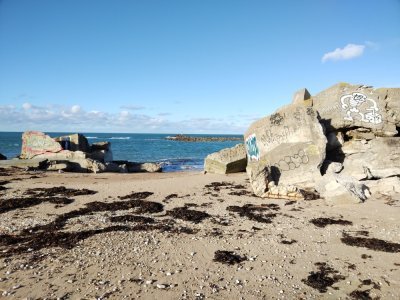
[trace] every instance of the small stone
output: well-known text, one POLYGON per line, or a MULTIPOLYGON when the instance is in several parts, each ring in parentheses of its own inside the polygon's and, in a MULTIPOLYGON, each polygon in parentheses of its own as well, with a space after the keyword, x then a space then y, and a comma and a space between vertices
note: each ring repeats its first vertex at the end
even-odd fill
POLYGON ((165 289, 167 286, 163 284, 157 284, 157 288, 161 289, 165 289))

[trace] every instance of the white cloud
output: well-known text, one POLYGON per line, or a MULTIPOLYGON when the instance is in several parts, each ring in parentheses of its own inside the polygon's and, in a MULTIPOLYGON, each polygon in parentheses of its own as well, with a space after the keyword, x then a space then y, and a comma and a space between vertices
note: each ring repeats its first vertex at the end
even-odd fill
POLYGON ((128 110, 124 110, 114 113, 93 110, 87 112, 78 105, 70 106, 53 105, 43 106, 38 106, 28 103, 25 105, 17 107, 12 105, 0 105, 0 129, 11 131, 38 130, 49 132, 63 131, 74 132, 137 132, 172 133, 176 132, 181 133, 237 133, 244 132, 250 122, 244 119, 238 118, 231 118, 227 116, 223 118, 183 118, 178 120, 168 116, 166 113, 154 114, 136 114, 128 110))
POLYGON ((323 63, 330 60, 333 61, 343 60, 347 60, 355 58, 360 56, 363 55, 364 51, 366 47, 365 45, 349 44, 342 48, 337 48, 333 51, 327 53, 323 55, 322 60, 323 63))
POLYGON ((74 114, 76 114, 80 112, 81 111, 81 107, 78 105, 73 105, 71 108, 71 112, 74 114))
POLYGON ((28 110, 32 108, 32 105, 29 103, 24 103, 22 106, 24 110, 28 110))

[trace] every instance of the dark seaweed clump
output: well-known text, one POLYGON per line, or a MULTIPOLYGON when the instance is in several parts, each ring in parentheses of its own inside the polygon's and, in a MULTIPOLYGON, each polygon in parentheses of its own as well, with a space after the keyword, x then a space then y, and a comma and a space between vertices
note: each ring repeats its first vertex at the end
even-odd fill
POLYGON ((311 223, 318 227, 323 228, 327 226, 328 225, 341 225, 346 226, 354 224, 350 221, 339 219, 327 218, 323 218, 323 217, 321 218, 317 218, 310 220, 310 224, 311 223))
POLYGON ((145 191, 146 192, 132 192, 131 194, 124 196, 119 196, 118 198, 122 200, 130 199, 131 200, 135 199, 138 200, 142 200, 146 199, 150 196, 154 194, 153 192, 149 192, 145 191))
POLYGON ((233 251, 227 251, 219 250, 215 252, 213 261, 218 262, 225 264, 231 265, 243 262, 243 261, 247 260, 247 258, 234 253, 233 251))
MULTIPOLYGON (((248 218, 250 220, 262 223, 272 223, 272 219, 276 217, 275 213, 264 214, 263 212, 268 211, 272 208, 265 206, 258 206, 250 204, 246 204, 241 207, 239 206, 228 206, 226 210, 231 211, 239 214, 239 216, 248 218)), ((276 210, 274 206, 273 210, 276 210)))
POLYGON ((63 196, 67 197, 71 197, 83 195, 92 195, 97 193, 97 191, 95 191, 87 189, 77 189, 67 188, 63 186, 58 186, 60 187, 44 188, 40 188, 28 189, 25 193, 25 195, 34 195, 41 198, 46 197, 63 196))
POLYGON ((354 290, 348 295, 352 298, 350 299, 363 300, 378 300, 379 298, 380 297, 372 298, 370 295, 370 291, 372 290, 354 290))
POLYGON ((380 251, 384 252, 395 253, 400 252, 400 244, 387 241, 375 238, 357 237, 352 236, 346 233, 343 233, 343 237, 341 239, 342 242, 347 245, 357 247, 361 247, 376 251, 380 251))
POLYGON ((293 239, 291 240, 282 240, 281 243, 284 244, 290 245, 297 242, 298 241, 293 239))
POLYGON ((119 225, 98 229, 69 232, 61 231, 66 225, 68 220, 85 215, 91 215, 97 212, 113 211, 134 209, 136 214, 151 213, 157 213, 163 211, 163 206, 161 203, 139 200, 132 200, 128 201, 120 201, 108 203, 98 202, 89 202, 86 207, 63 214, 57 216, 55 220, 47 224, 26 229, 17 235, 0 234, 0 251, 0 257, 8 257, 26 252, 39 250, 44 248, 55 247, 70 249, 76 246, 78 242, 95 235, 110 232, 149 231, 159 230, 157 231, 178 234, 195 234, 196 230, 186 227, 177 227, 172 219, 155 222, 154 219, 142 216, 129 215, 121 216, 115 216, 111 218, 111 222, 133 222, 138 223, 134 226, 123 226, 119 225))
POLYGON ((321 294, 327 292, 327 288, 331 286, 341 280, 345 279, 345 276, 340 275, 338 271, 329 266, 325 263, 318 262, 314 264, 318 267, 318 271, 314 272, 314 271, 310 272, 307 279, 302 279, 302 282, 311 287, 318 290, 321 294))
POLYGON ((8 189, 8 188, 3 185, 5 185, 10 183, 12 181, 6 180, 1 180, 0 183, 0 191, 2 191, 8 189))
POLYGON ((211 217, 208 213, 200 211, 192 210, 188 209, 188 207, 178 207, 166 212, 168 216, 169 215, 175 218, 176 218, 195 223, 199 223, 203 221, 205 219, 211 217))

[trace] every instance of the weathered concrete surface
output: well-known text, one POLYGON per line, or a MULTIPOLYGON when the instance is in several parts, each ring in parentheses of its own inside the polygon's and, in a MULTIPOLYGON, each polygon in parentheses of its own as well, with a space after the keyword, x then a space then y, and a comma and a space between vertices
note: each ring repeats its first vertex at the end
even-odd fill
POLYGON ((6 160, 7 158, 7 157, 0 153, 0 160, 6 160))
POLYGON ((22 138, 22 146, 20 158, 25 159, 30 159, 41 154, 50 153, 55 153, 59 152, 63 150, 60 144, 53 139, 49 136, 41 132, 35 131, 28 131, 23 133, 22 138))
POLYGON ((305 107, 301 105, 292 105, 283 108, 271 115, 254 122, 247 131, 244 136, 248 159, 249 162, 260 164, 262 166, 269 166, 274 180, 277 185, 281 183, 287 185, 300 184, 304 186, 308 186, 314 184, 314 177, 320 174, 320 168, 325 158, 325 152, 327 140, 322 127, 317 118, 316 112, 310 107, 305 107))
POLYGON ((329 173, 325 175, 316 183, 315 188, 318 192, 322 198, 326 199, 329 203, 336 204, 345 204, 360 203, 365 201, 370 195, 370 191, 366 185, 349 176, 344 176, 340 174, 329 173))
POLYGON ((234 147, 221 150, 221 151, 213 153, 207 156, 205 160, 204 169, 207 172, 211 173, 224 174, 240 172, 244 172, 246 169, 247 161, 246 152, 245 148, 243 144, 239 144, 234 147))
POLYGON ((249 162, 246 168, 246 172, 249 178, 250 183, 252 187, 254 194, 260 197, 263 196, 268 189, 268 184, 273 181, 271 171, 269 167, 269 166, 262 165, 255 162, 249 162))
POLYGON ((304 88, 299 90, 294 93, 292 103, 295 104, 300 104, 310 106, 312 106, 311 96, 309 92, 306 88, 304 88))
MULTIPOLYGON (((333 131, 339 129, 350 129, 356 127, 368 128, 377 135, 386 136, 393 136, 397 133, 394 121, 394 117, 387 113, 386 107, 388 103, 386 99, 387 89, 380 89, 376 90, 370 87, 362 85, 352 85, 345 83, 340 83, 331 87, 312 97, 313 107, 318 112, 322 122, 328 131, 333 131)), ((394 104, 397 100, 392 100, 393 110, 396 110, 397 104, 394 104)), ((397 92, 393 90, 390 92, 394 99, 397 92)), ((400 98, 396 98, 399 102, 400 98)))
POLYGON ((36 158, 32 159, 21 159, 1 160, 0 163, 0 167, 3 168, 9 168, 30 169, 46 169, 48 165, 48 160, 44 158, 36 158))
POLYGON ((69 148, 65 150, 76 151, 88 152, 90 151, 90 147, 88 142, 85 136, 81 134, 72 134, 58 137, 54 138, 54 140, 60 143, 66 139, 69 139, 69 148))
POLYGON ((353 141, 345 143, 342 149, 346 156, 343 164, 344 168, 342 174, 353 176, 358 180, 369 179, 376 179, 394 176, 400 176, 400 137, 376 137, 375 139, 368 141, 353 141))

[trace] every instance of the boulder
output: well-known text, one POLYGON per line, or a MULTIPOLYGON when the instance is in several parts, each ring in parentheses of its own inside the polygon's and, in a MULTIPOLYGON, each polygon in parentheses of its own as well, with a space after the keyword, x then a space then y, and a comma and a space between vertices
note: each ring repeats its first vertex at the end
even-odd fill
POLYGON ((39 169, 43 170, 47 168, 48 164, 48 160, 44 158, 35 158, 31 159, 21 159, 1 160, 0 163, 0 167, 3 168, 10 168, 29 169, 39 169))
POLYGON ((141 163, 127 162, 127 168, 129 173, 136 172, 152 172, 150 173, 158 172, 162 172, 162 169, 161 164, 157 163, 141 163))
POLYGON ((247 166, 246 168, 246 172, 249 178, 250 183, 252 187, 253 191, 255 195, 260 197, 263 196, 268 189, 268 184, 273 181, 271 171, 269 166, 262 165, 254 162, 250 162, 247 166))
POLYGON ((0 153, 0 160, 7 160, 7 157, 0 153))
POLYGON ((205 160, 204 169, 207 172, 212 173, 223 174, 240 172, 244 172, 246 169, 247 161, 246 152, 245 148, 243 144, 239 144, 231 148, 224 149, 218 152, 213 153, 207 156, 205 160))
POLYGON ((124 173, 127 173, 128 171, 127 162, 125 163, 107 162, 106 164, 105 162, 106 168, 106 172, 124 173))
POLYGON ((312 105, 312 101, 307 101, 311 99, 311 96, 309 92, 306 88, 304 88, 295 92, 295 93, 293 96, 292 104, 305 104, 310 106, 312 105))
POLYGON ((324 130, 318 120, 316 112, 310 107, 305 107, 301 105, 290 105, 279 110, 275 113, 269 116, 263 118, 253 123, 244 135, 247 154, 249 163, 254 163, 260 165, 260 168, 268 166, 270 168, 273 180, 278 186, 281 182, 285 185, 301 185, 306 188, 314 184, 315 176, 320 176, 320 168, 325 158, 325 152, 327 140, 324 134, 324 130))
MULTIPOLYGON (((393 120, 398 117, 398 113, 389 114, 387 110, 388 100, 387 102, 388 89, 380 89, 376 90, 368 86, 362 85, 352 85, 345 83, 340 83, 331 87, 312 97, 313 107, 318 113, 324 126, 328 132, 334 131, 340 129, 352 129, 356 127, 367 128, 376 135, 383 136, 393 136, 397 134, 396 126, 393 120)), ((391 102, 394 112, 397 108, 396 100, 400 99, 396 93, 396 89, 391 89, 390 94, 392 98, 391 102)))
POLYGON ((329 173, 325 175, 316 183, 315 188, 322 198, 324 198, 328 203, 335 204, 351 204, 364 202, 370 195, 368 187, 354 178, 347 176, 340 175, 340 174, 329 173))
POLYGON ((345 155, 345 159, 343 163, 344 170, 343 168, 342 174, 353 176, 358 180, 371 179, 377 179, 395 176, 400 176, 400 137, 376 137, 375 139, 368 141, 363 140, 359 141, 352 141, 346 142, 342 149, 345 155))
POLYGON ((22 146, 20 158, 25 159, 30 159, 37 156, 41 154, 53 153, 57 153, 63 150, 60 144, 53 139, 49 136, 41 132, 35 131, 28 131, 23 133, 22 138, 22 146))

